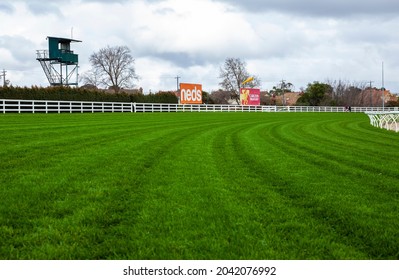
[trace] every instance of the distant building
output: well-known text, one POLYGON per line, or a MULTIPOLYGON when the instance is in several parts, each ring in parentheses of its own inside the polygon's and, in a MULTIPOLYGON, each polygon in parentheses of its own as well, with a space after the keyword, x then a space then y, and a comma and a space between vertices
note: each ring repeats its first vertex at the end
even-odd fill
MULTIPOLYGON (((270 93, 266 91, 262 91, 261 94, 261 105, 273 105, 282 106, 283 104, 283 96, 281 95, 277 95, 270 93)), ((303 93, 304 92, 286 92, 285 94, 284 92, 285 104, 287 106, 294 106, 303 93)))
POLYGON ((378 106, 382 105, 383 100, 385 104, 396 102, 398 101, 398 97, 394 94, 391 93, 390 90, 383 90, 374 88, 370 89, 371 88, 367 88, 363 91, 366 96, 365 97, 366 100, 370 100, 372 106, 378 106))

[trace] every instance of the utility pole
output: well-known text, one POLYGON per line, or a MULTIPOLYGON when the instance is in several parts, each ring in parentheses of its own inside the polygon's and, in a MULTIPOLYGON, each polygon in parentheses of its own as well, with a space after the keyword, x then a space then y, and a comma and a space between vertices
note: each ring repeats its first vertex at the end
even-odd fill
POLYGON ((181 77, 177 75, 175 78, 177 81, 177 93, 179 90, 179 80, 181 77))
POLYGON ((281 81, 282 98, 283 99, 282 101, 282 105, 285 106, 285 81, 283 78, 281 81))
POLYGON ((179 80, 181 77, 177 75, 175 78, 177 81, 177 92, 178 104, 180 104, 180 93, 179 80))
POLYGON ((382 62, 382 102, 383 112, 385 109, 385 95, 384 80, 384 62, 382 62))
POLYGON ((8 72, 3 69, 2 74, 0 74, 0 77, 3 77, 3 87, 6 87, 6 72, 8 72))

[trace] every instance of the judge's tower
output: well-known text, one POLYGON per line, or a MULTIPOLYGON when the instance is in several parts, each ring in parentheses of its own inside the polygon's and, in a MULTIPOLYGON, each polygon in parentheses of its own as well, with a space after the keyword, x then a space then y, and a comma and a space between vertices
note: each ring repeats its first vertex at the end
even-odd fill
POLYGON ((48 50, 37 50, 37 59, 40 63, 49 82, 51 86, 78 86, 78 55, 74 53, 71 49, 71 43, 80 42, 82 41, 71 39, 65 38, 51 37, 47 37, 48 43, 48 50))

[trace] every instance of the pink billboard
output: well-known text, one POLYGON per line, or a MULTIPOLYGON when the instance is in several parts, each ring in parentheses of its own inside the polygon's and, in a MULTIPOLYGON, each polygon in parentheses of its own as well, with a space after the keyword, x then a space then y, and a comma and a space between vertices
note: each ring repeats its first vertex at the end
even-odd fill
POLYGON ((241 105, 256 105, 254 106, 260 105, 260 89, 246 88, 241 88, 240 91, 240 97, 241 105))

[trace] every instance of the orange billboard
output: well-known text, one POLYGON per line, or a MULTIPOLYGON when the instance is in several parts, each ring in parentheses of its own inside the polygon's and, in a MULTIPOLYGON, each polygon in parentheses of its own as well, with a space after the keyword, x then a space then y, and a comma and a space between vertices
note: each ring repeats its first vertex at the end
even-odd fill
POLYGON ((193 84, 181 83, 180 86, 180 103, 183 104, 202 104, 202 85, 200 84, 193 84))

